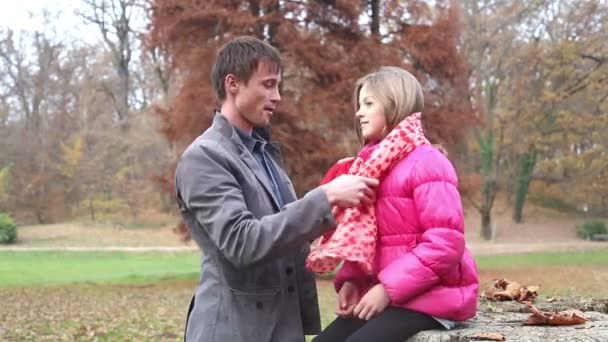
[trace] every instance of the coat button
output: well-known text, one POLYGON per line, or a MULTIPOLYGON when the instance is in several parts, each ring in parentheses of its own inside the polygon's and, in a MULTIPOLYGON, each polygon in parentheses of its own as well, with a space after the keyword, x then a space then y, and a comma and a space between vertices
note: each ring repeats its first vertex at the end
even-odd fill
POLYGON ((256 308, 258 309, 262 309, 263 307, 263 303, 258 301, 257 303, 256 301, 256 308))
POLYGON ((290 293, 293 293, 295 289, 293 285, 292 287, 291 285, 287 287, 287 291, 290 293))
POLYGON ((293 272, 293 268, 289 267, 287 267, 285 271, 287 275, 291 275, 293 272))

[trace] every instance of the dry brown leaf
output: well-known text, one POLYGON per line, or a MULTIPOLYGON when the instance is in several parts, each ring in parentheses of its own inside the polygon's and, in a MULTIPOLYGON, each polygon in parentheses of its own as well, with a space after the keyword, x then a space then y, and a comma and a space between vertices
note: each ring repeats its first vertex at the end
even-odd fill
POLYGON ((467 336, 471 339, 477 340, 496 341, 505 341, 505 336, 499 333, 479 333, 473 335, 467 336))
POLYGON ((538 286, 523 286, 520 288, 519 299, 517 299, 521 302, 526 301, 531 301, 537 296, 539 288, 541 288, 538 286))
POLYGON ((538 294, 539 286, 523 286, 516 282, 510 281, 506 279, 497 279, 494 283, 492 288, 485 291, 485 295, 489 300, 498 301, 514 300, 521 302, 531 302, 538 294))
POLYGON ((584 313, 579 310, 574 309, 570 309, 558 312, 545 312, 538 310, 534 305, 528 305, 528 309, 532 314, 524 324, 527 325, 574 325, 583 324, 589 319, 584 313))

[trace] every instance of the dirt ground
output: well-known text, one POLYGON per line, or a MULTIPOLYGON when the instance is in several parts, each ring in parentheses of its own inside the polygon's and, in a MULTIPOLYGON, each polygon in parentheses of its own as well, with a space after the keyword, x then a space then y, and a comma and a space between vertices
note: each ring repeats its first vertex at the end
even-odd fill
MULTIPOLYGON (((80 284, 65 286, 55 286, 20 288, 0 288, 0 300, 3 304, 0 310, 0 341, 182 341, 186 310, 196 281, 165 281, 154 284, 134 285, 106 285, 80 284)), ((594 275, 586 270, 578 270, 573 267, 567 267, 561 270, 554 269, 544 270, 504 270, 495 275, 491 271, 479 273, 482 289, 496 276, 505 277, 530 285, 542 285, 542 296, 592 295, 597 298, 605 298, 606 293, 603 285, 608 279, 606 272, 599 272, 594 275), (565 286, 563 279, 571 279, 580 277, 577 281, 565 286)), ((336 301, 336 297, 331 280, 319 280, 318 285, 323 324, 325 326, 332 320, 336 301)))
MULTIPOLYGON (((512 209, 497 204, 492 217, 495 234, 494 242, 507 244, 512 243, 534 243, 574 241, 579 240, 576 235, 576 226, 584 222, 586 218, 584 217, 531 205, 527 206, 524 212, 523 222, 519 224, 515 223, 512 219, 512 209)), ((465 209, 465 224, 467 237, 467 241, 471 243, 476 242, 482 242, 481 236, 481 221, 480 216, 476 209, 470 207, 465 209)))
POLYGON ((3 304, 0 310, 0 341, 162 341, 181 341, 187 308, 195 285, 193 282, 180 282, 167 281, 146 285, 113 285, 77 284, 73 285, 17 288, 0 288, 0 300, 3 304))
POLYGON ((550 252, 574 252, 608 248, 608 242, 594 242, 582 240, 576 236, 576 226, 584 222, 587 218, 531 205, 527 206, 524 212, 524 222, 517 224, 512 219, 512 210, 502 208, 498 204, 493 216, 494 238, 490 241, 486 241, 481 238, 481 220, 477 211, 473 208, 465 208, 465 224, 467 244, 474 255, 487 255, 509 253, 550 252))
POLYGON ((129 228, 106 224, 68 223, 24 226, 18 228, 18 242, 13 246, 20 247, 107 247, 113 246, 122 247, 183 247, 194 246, 193 243, 184 243, 172 230, 172 226, 167 224, 159 227, 145 227, 129 228))

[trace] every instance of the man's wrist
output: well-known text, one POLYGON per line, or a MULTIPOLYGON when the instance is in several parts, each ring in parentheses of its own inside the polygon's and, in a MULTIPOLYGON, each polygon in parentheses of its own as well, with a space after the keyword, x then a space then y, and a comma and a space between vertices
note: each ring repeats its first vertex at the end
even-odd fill
POLYGON ((328 186, 329 185, 321 185, 320 188, 325 194, 330 205, 334 205, 336 200, 335 197, 332 192, 328 186))

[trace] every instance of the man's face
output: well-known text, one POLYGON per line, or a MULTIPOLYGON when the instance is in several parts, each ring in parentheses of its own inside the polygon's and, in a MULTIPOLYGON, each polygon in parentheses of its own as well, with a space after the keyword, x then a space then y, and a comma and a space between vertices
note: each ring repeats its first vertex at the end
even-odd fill
POLYGON ((280 70, 273 70, 272 65, 261 60, 247 83, 243 81, 238 81, 238 90, 235 95, 234 101, 236 108, 242 117, 254 127, 264 127, 268 125, 275 109, 281 99, 279 91, 279 87, 281 80, 280 70))

